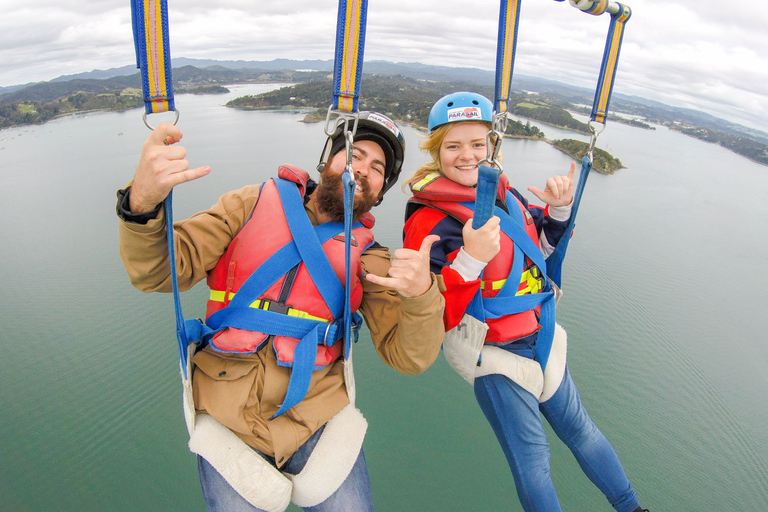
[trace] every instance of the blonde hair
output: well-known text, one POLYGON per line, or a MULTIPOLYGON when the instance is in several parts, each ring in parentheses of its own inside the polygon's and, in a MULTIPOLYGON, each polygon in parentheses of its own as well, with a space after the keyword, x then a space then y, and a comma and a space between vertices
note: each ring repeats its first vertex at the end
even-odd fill
MULTIPOLYGON (((409 192, 409 186, 418 181, 428 174, 436 172, 444 177, 444 174, 440 160, 440 149, 448 131, 458 123, 453 122, 444 124, 434 129, 425 139, 420 142, 419 148, 430 155, 431 160, 422 166, 410 177, 402 183, 402 188, 405 192, 409 192)), ((481 122, 486 125, 490 131, 491 123, 483 121, 465 121, 468 122, 481 122)), ((495 145, 495 140, 491 142, 495 145)))

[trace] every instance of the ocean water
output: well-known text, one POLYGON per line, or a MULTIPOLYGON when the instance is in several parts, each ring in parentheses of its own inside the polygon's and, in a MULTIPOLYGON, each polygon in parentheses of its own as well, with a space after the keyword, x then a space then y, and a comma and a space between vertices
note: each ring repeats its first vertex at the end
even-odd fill
MULTIPOLYGON (((557 317, 569 334, 569 366, 590 414, 615 447, 644 506, 656 512, 761 511, 768 509, 768 322, 763 310, 768 300, 768 239, 763 221, 768 215, 768 169, 725 150, 659 127, 652 132, 613 123, 601 135, 597 144, 622 160, 626 168, 611 176, 591 175, 564 268, 564 294, 557 317)), ((147 130, 137 111, 71 116, 37 126, 0 130, 0 323, 4 345, 0 378, 0 511, 205 510, 182 415, 171 296, 141 293, 129 285, 117 252, 115 193, 132 177, 147 130)), ((520 511, 507 463, 467 384, 440 359, 421 376, 403 376, 382 363, 364 333, 354 351, 359 404, 370 423, 365 448, 377 511, 520 511)), ((192 166, 211 164, 211 175, 176 188, 174 215, 180 219, 212 204, 225 191, 272 177, 281 162, 314 169, 324 138, 321 124, 303 124, 301 111, 237 111, 221 106, 231 97, 259 92, 273 86, 237 86, 226 96, 177 96, 184 141, 192 166)), ((519 191, 566 172, 571 159, 542 142, 506 140, 503 147, 504 169, 519 191)), ((611 510, 559 440, 550 435, 553 477, 564 510, 611 510)), ((376 238, 393 248, 400 246, 405 195, 394 188, 377 210, 376 238)), ((203 315, 206 290, 203 283, 182 296, 186 317, 203 315)), ((406 175, 425 159, 417 149, 421 135, 407 126, 406 175)), ((581 136, 541 125, 549 138, 581 136)))

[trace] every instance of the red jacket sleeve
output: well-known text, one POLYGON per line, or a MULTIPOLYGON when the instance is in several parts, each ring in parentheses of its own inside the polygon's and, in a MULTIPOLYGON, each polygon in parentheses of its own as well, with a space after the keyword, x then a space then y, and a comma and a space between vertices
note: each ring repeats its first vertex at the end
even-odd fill
POLYGON ((446 290, 442 292, 445 299, 444 326, 447 331, 459 324, 467 307, 479 289, 480 285, 480 279, 466 282, 458 272, 449 267, 463 244, 461 233, 463 227, 460 222, 444 213, 424 206, 411 216, 406 223, 404 229, 404 247, 416 250, 420 248, 424 238, 432 233, 441 237, 439 241, 434 243, 431 250, 431 267, 433 272, 442 275, 446 290))

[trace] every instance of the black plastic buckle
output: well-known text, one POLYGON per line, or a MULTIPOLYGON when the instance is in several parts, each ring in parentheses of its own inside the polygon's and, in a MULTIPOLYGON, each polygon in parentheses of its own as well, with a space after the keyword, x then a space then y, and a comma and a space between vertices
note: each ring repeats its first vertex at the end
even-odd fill
POLYGON ((290 305, 283 304, 273 301, 269 301, 267 305, 267 311, 274 312, 287 315, 292 308, 290 305))

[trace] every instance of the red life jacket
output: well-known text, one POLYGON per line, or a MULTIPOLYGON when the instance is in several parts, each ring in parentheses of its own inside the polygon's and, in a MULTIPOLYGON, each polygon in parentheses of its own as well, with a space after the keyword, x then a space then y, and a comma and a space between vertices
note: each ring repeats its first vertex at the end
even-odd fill
MULTIPOLYGON (((409 201, 406 212, 406 220, 420 208, 424 206, 435 209, 458 220, 463 224, 474 215, 473 209, 460 203, 475 202, 476 189, 461 185, 437 173, 431 173, 411 185, 413 196, 409 201)), ((509 284, 518 283, 517 295, 541 292, 544 278, 538 268, 526 256, 523 275, 519 276, 510 276, 514 254, 514 244, 510 237, 502 230, 500 251, 486 266, 483 272, 481 284, 481 297, 495 297, 508 278, 513 281, 509 284)), ((486 338, 486 343, 502 343, 512 341, 533 334, 540 329, 538 312, 540 307, 526 312, 485 319, 489 327, 486 338)), ((519 207, 525 220, 525 231, 534 243, 538 245, 539 237, 532 217, 523 204, 507 191, 510 187, 506 176, 501 174, 496 198, 509 208, 519 207), (515 198, 515 204, 508 204, 508 197, 515 198)))
MULTIPOLYGON (((277 187, 272 179, 262 185, 257 203, 247 222, 235 237, 213 270, 209 272, 207 280, 211 295, 207 305, 206 318, 225 307, 252 273, 278 250, 293 239, 277 187)), ((313 282, 305 265, 302 261, 296 269, 281 277, 249 306, 275 311, 291 316, 331 322, 336 320, 313 282), (283 291, 287 278, 289 281, 283 291)), ((363 226, 352 229, 351 254, 351 300, 352 312, 357 311, 362 299, 362 286, 360 280, 362 273, 361 254, 375 241, 370 229, 374 224, 374 217, 366 213, 359 221, 363 226)), ((216 334, 210 342, 214 349, 222 352, 255 353, 264 346, 269 336, 265 333, 229 327, 216 334)), ((340 282, 345 283, 344 236, 343 231, 326 241, 322 248, 340 282)), ((279 365, 292 366, 298 339, 276 335, 273 343, 279 365)), ((339 358, 343 351, 343 339, 328 346, 318 343, 315 364, 316 369, 324 367, 339 358)), ((296 167, 280 166, 278 177, 297 183, 302 198, 305 194, 308 177, 306 172, 296 167)))

